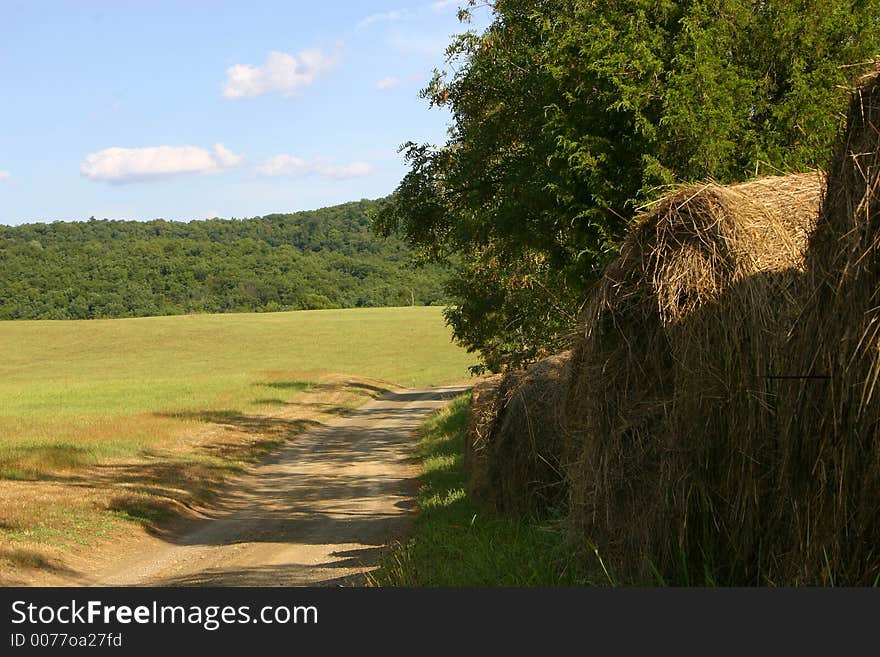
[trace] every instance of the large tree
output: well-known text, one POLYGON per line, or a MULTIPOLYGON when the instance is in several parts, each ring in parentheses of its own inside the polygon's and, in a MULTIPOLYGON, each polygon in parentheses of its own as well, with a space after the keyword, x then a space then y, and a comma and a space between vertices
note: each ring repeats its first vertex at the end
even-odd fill
POLYGON ((456 304, 447 315, 460 342, 480 352, 490 369, 521 365, 563 345, 590 287, 611 255, 637 208, 673 184, 702 179, 730 182, 772 172, 803 170, 826 165, 849 83, 880 50, 880 0, 499 0, 495 0, 491 25, 483 32, 468 31, 454 39, 446 52, 453 72, 438 71, 423 95, 430 104, 451 108, 452 118, 448 142, 440 146, 410 143, 403 147, 411 169, 377 215, 374 224, 384 234, 401 230, 427 257, 456 262, 459 272, 449 286, 456 304))

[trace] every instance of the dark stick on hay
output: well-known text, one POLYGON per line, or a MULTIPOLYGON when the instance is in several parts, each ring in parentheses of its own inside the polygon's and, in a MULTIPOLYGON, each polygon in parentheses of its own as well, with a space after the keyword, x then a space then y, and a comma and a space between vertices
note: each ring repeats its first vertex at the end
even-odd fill
POLYGON ((764 508, 773 494, 765 475, 776 457, 775 384, 767 377, 787 374, 782 353, 786 334, 798 314, 797 293, 807 238, 818 216, 822 178, 817 172, 767 178, 732 186, 710 184, 687 187, 668 195, 638 219, 617 260, 609 266, 590 306, 573 360, 571 383, 566 398, 566 467, 571 486, 570 515, 574 536, 581 547, 594 549, 621 581, 702 583, 709 575, 731 583, 760 581, 761 544, 767 529, 764 508))

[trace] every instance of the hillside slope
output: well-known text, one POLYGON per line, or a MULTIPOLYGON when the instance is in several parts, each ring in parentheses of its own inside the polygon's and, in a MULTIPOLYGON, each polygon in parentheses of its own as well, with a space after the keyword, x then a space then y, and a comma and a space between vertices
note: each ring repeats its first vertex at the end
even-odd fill
POLYGON ((147 222, 97 220, 0 227, 0 319, 79 319, 129 317, 206 312, 211 313, 434 304, 446 301, 442 289, 443 271, 435 266, 414 266, 410 249, 398 238, 381 239, 371 232, 367 212, 377 201, 364 200, 317 210, 236 220, 213 219, 182 223, 158 219, 147 222))

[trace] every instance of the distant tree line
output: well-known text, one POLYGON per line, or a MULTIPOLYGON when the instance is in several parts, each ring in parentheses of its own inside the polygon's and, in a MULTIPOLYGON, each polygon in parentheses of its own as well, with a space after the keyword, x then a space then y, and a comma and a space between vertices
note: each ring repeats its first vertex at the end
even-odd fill
POLYGON ((215 219, 183 223, 158 219, 148 222, 96 220, 0 226, 0 319, 88 319, 180 314, 198 312, 212 313, 382 306, 442 304, 447 300, 442 286, 447 275, 443 266, 416 263, 411 248, 395 236, 385 240, 372 233, 367 213, 377 203, 367 200, 311 211, 236 220, 215 219))

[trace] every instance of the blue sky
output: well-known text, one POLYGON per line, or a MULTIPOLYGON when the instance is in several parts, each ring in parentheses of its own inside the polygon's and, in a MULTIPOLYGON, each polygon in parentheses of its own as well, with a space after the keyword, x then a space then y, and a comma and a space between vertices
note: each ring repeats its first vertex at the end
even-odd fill
MULTIPOLYGON (((444 68, 444 51, 451 35, 464 29, 455 17, 460 1, 301 2, 113 1, 0 1, 0 76, 4 91, 0 109, 0 224, 89 218, 190 220, 212 216, 241 217, 314 208, 391 193, 406 170, 397 146, 408 140, 443 143, 450 115, 417 98, 435 67, 444 68)), ((480 29, 489 22, 484 9, 470 27, 480 29)))

